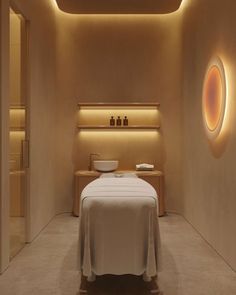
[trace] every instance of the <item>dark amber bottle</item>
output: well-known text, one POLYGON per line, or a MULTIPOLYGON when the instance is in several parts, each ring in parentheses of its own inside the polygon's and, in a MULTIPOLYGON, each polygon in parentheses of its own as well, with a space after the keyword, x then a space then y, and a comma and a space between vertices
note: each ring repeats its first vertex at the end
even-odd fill
POLYGON ((110 121, 110 126, 114 126, 115 124, 115 120, 113 116, 111 116, 110 121))
POLYGON ((116 124, 117 126, 121 126, 122 121, 121 120, 119 115, 118 118, 116 120, 116 124))
POLYGON ((124 126, 128 126, 128 119, 126 115, 123 120, 123 124, 124 126))

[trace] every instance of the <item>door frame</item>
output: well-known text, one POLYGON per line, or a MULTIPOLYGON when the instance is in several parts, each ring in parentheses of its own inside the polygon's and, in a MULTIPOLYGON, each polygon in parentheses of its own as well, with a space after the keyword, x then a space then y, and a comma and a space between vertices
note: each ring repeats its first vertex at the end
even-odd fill
POLYGON ((24 195, 25 203, 24 205, 25 209, 25 243, 31 242, 31 225, 30 210, 31 206, 30 197, 30 167, 29 162, 30 158, 29 154, 30 150, 29 151, 30 133, 30 98, 30 79, 29 56, 29 38, 30 22, 27 18, 21 11, 15 3, 14 0, 10 0, 9 7, 16 13, 20 15, 21 21, 21 62, 22 60, 21 67, 21 95, 24 96, 25 116, 25 140, 27 143, 27 158, 28 164, 25 168, 25 179, 24 183, 25 191, 25 197, 24 195))
POLYGON ((29 164, 30 158, 30 154, 29 156, 30 150, 30 111, 30 83, 29 53, 29 39, 30 21, 26 19, 26 18, 19 10, 19 12, 22 17, 21 31, 22 45, 21 44, 22 52, 22 57, 23 65, 21 73, 21 85, 23 89, 23 94, 25 98, 25 139, 27 146, 27 165, 25 168, 25 208, 25 226, 26 224, 25 233, 25 242, 27 243, 31 242, 31 238, 30 207, 31 209, 30 202, 30 162, 29 164))
POLYGON ((9 262, 9 49, 10 51, 9 42, 9 0, 0 0, 0 273, 7 269, 9 262))

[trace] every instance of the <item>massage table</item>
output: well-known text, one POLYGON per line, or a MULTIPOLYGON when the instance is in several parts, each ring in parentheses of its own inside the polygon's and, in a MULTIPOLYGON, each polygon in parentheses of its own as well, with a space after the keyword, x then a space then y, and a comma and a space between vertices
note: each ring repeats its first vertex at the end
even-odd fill
POLYGON ((111 274, 116 275, 130 274, 137 275, 142 275, 146 281, 157 275, 160 259, 160 243, 158 219, 158 205, 157 194, 153 187, 145 181, 132 175, 119 175, 124 177, 115 177, 118 175, 113 174, 97 179, 88 184, 82 192, 81 198, 79 230, 78 253, 78 261, 79 271, 91 281, 95 279, 97 275, 111 274))

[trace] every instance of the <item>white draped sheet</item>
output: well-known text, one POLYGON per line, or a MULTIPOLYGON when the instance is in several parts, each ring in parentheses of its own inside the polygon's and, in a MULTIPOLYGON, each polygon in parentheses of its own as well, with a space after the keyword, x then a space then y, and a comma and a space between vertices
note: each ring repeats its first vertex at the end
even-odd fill
POLYGON ((160 243, 158 219, 158 204, 156 192, 152 186, 142 179, 136 178, 101 178, 93 181, 84 189, 81 196, 78 257, 79 269, 85 276, 109 274, 119 275, 126 274, 140 275, 145 273, 148 276, 154 276, 157 274, 160 257, 160 243))

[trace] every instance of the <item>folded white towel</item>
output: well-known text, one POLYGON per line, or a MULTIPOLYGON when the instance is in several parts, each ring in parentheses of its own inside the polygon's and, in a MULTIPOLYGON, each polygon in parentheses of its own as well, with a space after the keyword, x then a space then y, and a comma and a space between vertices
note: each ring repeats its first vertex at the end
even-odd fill
POLYGON ((136 170, 153 170, 154 169, 154 165, 152 164, 143 163, 141 164, 137 164, 136 166, 136 170))

